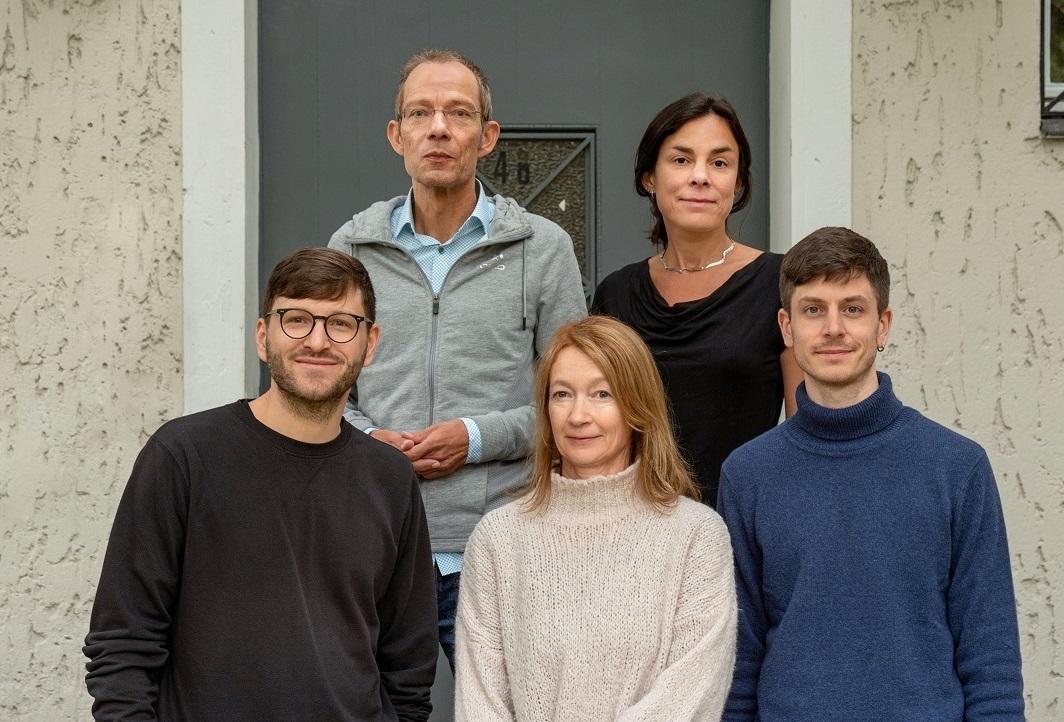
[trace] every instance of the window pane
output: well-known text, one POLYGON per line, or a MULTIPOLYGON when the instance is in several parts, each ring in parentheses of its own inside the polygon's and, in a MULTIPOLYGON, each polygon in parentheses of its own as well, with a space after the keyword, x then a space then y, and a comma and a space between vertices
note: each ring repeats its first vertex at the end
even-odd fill
POLYGON ((1050 74, 1050 83, 1064 83, 1064 0, 1051 0, 1050 7, 1050 51, 1049 56, 1050 74))

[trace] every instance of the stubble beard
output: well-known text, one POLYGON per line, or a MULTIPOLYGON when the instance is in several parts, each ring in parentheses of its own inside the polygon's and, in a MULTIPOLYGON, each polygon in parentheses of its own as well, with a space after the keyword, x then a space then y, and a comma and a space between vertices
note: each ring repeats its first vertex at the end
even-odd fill
POLYGON ((364 356, 359 356, 348 363, 342 375, 329 387, 320 391, 308 391, 300 388, 298 381, 281 354, 271 347, 268 340, 266 346, 268 368, 279 393, 279 397, 284 406, 294 414, 314 423, 326 423, 335 411, 340 401, 345 398, 356 381, 361 371, 364 356))

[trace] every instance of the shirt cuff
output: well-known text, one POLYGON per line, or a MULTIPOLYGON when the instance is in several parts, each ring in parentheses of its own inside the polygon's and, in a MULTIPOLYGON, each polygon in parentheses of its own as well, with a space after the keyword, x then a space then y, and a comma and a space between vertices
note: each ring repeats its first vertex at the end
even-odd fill
POLYGON ((463 565, 463 554, 459 553, 435 553, 433 557, 441 576, 447 576, 452 574, 461 572, 463 565))
POLYGON ((371 435, 371 433, 379 428, 380 427, 371 426, 367 426, 369 427, 364 428, 363 431, 366 435, 371 435))
POLYGON ((480 463, 483 451, 481 434, 478 426, 471 418, 461 417, 460 419, 466 427, 468 438, 468 446, 467 455, 465 463, 470 464, 480 463))

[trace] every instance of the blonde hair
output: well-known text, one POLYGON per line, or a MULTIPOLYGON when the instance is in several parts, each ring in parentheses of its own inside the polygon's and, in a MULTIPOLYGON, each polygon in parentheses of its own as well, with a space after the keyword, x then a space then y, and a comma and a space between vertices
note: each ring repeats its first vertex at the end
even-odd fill
POLYGON ((632 430, 632 457, 639 462, 637 489, 647 502, 663 510, 673 506, 681 495, 699 500, 699 491, 693 480, 688 466, 678 451, 663 385, 650 351, 640 337, 627 325, 606 316, 593 315, 564 325, 557 332, 539 362, 534 381, 534 402, 537 408, 533 468, 529 481, 522 490, 526 511, 535 511, 549 503, 552 472, 561 459, 553 434, 547 406, 551 370, 560 352, 570 346, 586 355, 603 373, 619 406, 623 418, 632 430))

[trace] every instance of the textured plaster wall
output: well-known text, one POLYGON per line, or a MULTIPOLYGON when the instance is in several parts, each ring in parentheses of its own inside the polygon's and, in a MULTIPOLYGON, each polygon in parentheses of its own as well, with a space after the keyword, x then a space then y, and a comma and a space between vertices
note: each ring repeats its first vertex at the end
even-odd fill
POLYGON ((988 450, 998 477, 1009 533, 1017 595, 1029 720, 1064 720, 1064 290, 1064 142, 1040 138, 1038 106, 1040 3, 993 0, 855 0, 853 58, 854 225, 879 244, 891 266, 895 327, 884 361, 903 398, 935 419, 979 441, 988 450))
POLYGON ((84 660, 80 651, 112 515, 136 454, 146 438, 163 420, 180 412, 181 299, 180 294, 180 101, 178 0, 4 0, 0 5, 0 605, 0 720, 87 719, 90 700, 83 688, 84 660))

